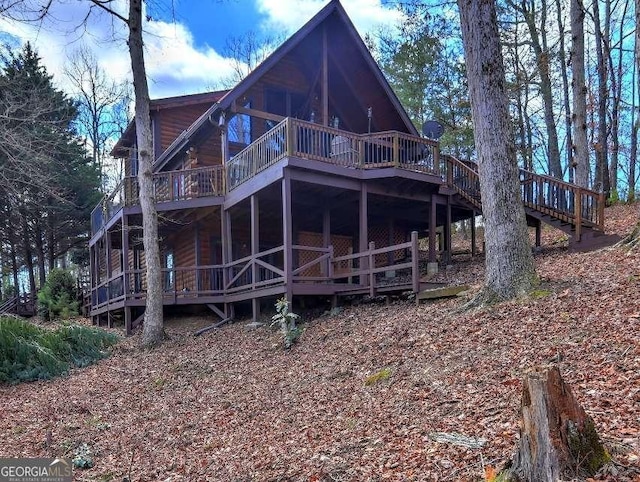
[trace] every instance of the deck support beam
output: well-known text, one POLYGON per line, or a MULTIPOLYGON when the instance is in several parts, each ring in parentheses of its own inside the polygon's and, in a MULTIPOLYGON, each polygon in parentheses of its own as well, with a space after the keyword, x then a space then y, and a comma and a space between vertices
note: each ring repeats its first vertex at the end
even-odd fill
POLYGON ((429 222, 429 228, 428 247, 429 251, 428 255, 427 274, 430 275, 438 273, 438 267, 436 255, 436 246, 437 238, 436 240, 437 210, 435 199, 432 197, 430 205, 429 222))
MULTIPOLYGON (((259 200, 257 195, 253 194, 250 198, 251 232, 251 254, 254 259, 252 266, 252 284, 254 289, 258 279, 258 267, 255 262, 255 257, 259 252, 259 200)), ((260 315, 260 299, 254 297, 252 300, 252 318, 255 323, 260 315)))
POLYGON ((451 196, 448 196, 446 203, 446 221, 444 226, 443 253, 443 258, 444 264, 447 265, 451 263, 452 239, 452 221, 451 200, 451 196))
POLYGON ((129 257, 129 235, 128 216, 123 214, 122 219, 122 248, 121 267, 123 275, 123 287, 125 298, 125 303, 131 291, 129 257))
POLYGON ((195 288, 196 292, 200 292, 200 275, 199 268, 201 264, 200 241, 200 225, 199 221, 195 223, 194 234, 194 240, 195 260, 195 264, 196 268, 195 273, 195 288))
POLYGON ((476 218, 477 214, 475 210, 473 212, 472 210, 471 225, 471 256, 473 257, 477 255, 477 250, 476 227, 476 218))
POLYGON ((284 169, 283 176, 281 183, 282 189, 282 219, 283 239, 284 279, 285 289, 284 298, 291 304, 292 302, 292 277, 293 265, 292 246, 293 242, 292 223, 291 200, 291 182, 289 169, 284 169))
MULTIPOLYGON (((364 254, 368 249, 368 199, 367 184, 362 183, 360 192, 359 207, 359 252, 364 254)), ((359 258, 360 264, 359 270, 365 270, 369 267, 367 258, 359 258)), ((360 277, 360 284, 367 287, 368 281, 366 276, 362 275, 360 277)))
MULTIPOLYGON (((325 207, 323 211, 322 228, 323 244, 321 245, 325 248, 329 248, 331 244, 331 213, 330 208, 325 207)), ((324 276, 328 276, 330 272, 330 267, 331 259, 327 259, 327 263, 323 263, 321 267, 321 272, 324 276)))
POLYGON ((538 220, 535 226, 535 246, 539 248, 541 245, 541 241, 542 221, 538 220))
MULTIPOLYGON (((230 212, 222 207, 220 216, 221 224, 221 250, 222 264, 225 265, 231 261, 232 248, 231 239, 231 221, 230 212)), ((222 288, 225 290, 229 280, 229 273, 225 267, 223 270, 222 288)), ((225 313, 228 317, 233 311, 233 305, 229 306, 225 305, 225 313)))

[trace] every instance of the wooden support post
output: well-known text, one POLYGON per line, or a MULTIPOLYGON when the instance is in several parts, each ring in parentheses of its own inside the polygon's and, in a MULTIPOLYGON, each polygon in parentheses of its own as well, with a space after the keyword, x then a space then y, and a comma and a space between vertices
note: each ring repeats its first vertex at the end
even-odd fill
POLYGON ((328 42, 326 28, 323 24, 322 37, 322 72, 321 91, 322 113, 322 122, 324 126, 329 126, 329 112, 328 89, 328 42))
MULTIPOLYGON (((251 224, 251 233, 252 277, 252 288, 255 292, 256 283, 258 282, 259 268, 256 262, 256 258, 259 252, 259 200, 256 193, 250 196, 251 224)), ((254 297, 252 300, 252 313, 253 321, 256 322, 260 314, 260 306, 259 299, 254 297)))
POLYGON ((420 282, 419 259, 418 232, 416 231, 412 231, 411 234, 412 270, 412 286, 414 294, 420 292, 420 282))
POLYGON ((437 206, 435 201, 432 197, 430 208, 429 231, 429 237, 428 244, 429 250, 428 259, 429 263, 433 263, 437 262, 436 255, 436 229, 437 219, 436 215, 437 211, 437 206))
POLYGON ((292 223, 291 200, 291 182, 289 169, 285 169, 283 173, 282 184, 282 217, 284 260, 284 269, 285 297, 290 304, 292 303, 292 274, 293 268, 292 243, 292 223))
POLYGON ((122 261, 121 268, 123 275, 123 288, 126 301, 132 291, 130 280, 129 251, 129 235, 128 216, 124 215, 122 217, 122 261))
MULTIPOLYGON (((368 241, 368 206, 367 185, 362 182, 360 191, 359 214, 359 252, 363 253, 367 251, 368 241)), ((368 259, 365 257, 360 257, 360 261, 359 270, 365 270, 368 268, 368 259)), ((363 275, 360 278, 360 284, 367 286, 367 277, 363 275)))
POLYGON ((472 212, 471 225, 471 255, 472 257, 476 256, 477 252, 476 225, 476 212, 474 211, 472 212))
POLYGON ((451 202, 451 198, 450 196, 447 197, 446 212, 446 222, 444 228, 444 257, 445 265, 449 265, 451 261, 452 241, 452 221, 451 202))
POLYGON ((368 258, 367 263, 369 271, 369 279, 370 295, 373 299, 376 293, 375 286, 375 275, 374 271, 375 265, 375 258, 373 252, 375 249, 375 244, 372 240, 368 246, 368 258))
MULTIPOLYGON (((322 246, 325 248, 329 248, 331 244, 331 214, 329 208, 324 208, 323 212, 322 229, 323 242, 322 246)), ((330 256, 327 260, 327 262, 321 265, 321 273, 328 277, 331 270, 331 261, 333 256, 330 256)))
POLYGON ((538 220, 535 227, 535 244, 536 248, 541 246, 541 241, 542 221, 538 220))
POLYGON ((194 233, 195 266, 195 277, 194 288, 196 292, 196 296, 200 292, 201 288, 200 277, 200 272, 199 268, 201 264, 200 241, 200 226, 199 222, 196 222, 194 233))
POLYGON ((581 238, 582 222, 582 191, 579 187, 575 189, 574 194, 575 200, 574 204, 575 208, 574 214, 575 230, 575 242, 580 242, 581 238))

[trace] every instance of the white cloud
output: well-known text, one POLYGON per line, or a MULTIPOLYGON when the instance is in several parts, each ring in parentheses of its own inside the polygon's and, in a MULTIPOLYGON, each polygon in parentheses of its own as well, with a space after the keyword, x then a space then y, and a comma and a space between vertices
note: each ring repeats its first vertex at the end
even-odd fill
MULTIPOLYGON (((0 31, 17 38, 22 42, 30 41, 37 50, 44 64, 60 88, 70 90, 64 75, 64 66, 72 52, 84 44, 91 50, 101 66, 111 78, 119 80, 130 77, 130 63, 126 42, 126 32, 120 21, 103 12, 94 10, 88 23, 81 23, 87 12, 87 4, 56 2, 49 19, 45 24, 28 24, 0 19, 0 31)), ((207 46, 196 48, 192 34, 184 24, 159 21, 145 23, 145 59, 151 97, 156 98, 204 91, 231 74, 231 62, 207 46)))
MULTIPOLYGON (((328 0, 256 0, 258 10, 266 16, 266 28, 283 29, 289 34, 293 33, 309 20, 328 3, 328 0)), ((394 25, 401 17, 400 12, 391 6, 384 6, 380 0, 343 0, 342 5, 362 37, 369 32, 375 31, 378 27, 394 25)))

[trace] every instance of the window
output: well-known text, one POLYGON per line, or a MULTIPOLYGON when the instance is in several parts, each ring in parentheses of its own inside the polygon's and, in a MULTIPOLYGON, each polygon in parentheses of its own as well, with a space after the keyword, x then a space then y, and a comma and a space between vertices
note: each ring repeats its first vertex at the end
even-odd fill
MULTIPOLYGON (((228 121, 228 138, 229 142, 247 145, 251 143, 252 139, 251 138, 252 124, 250 115, 244 114, 237 114, 228 121)), ((251 108, 251 102, 247 102, 243 107, 247 108, 251 108)))
POLYGON ((174 259, 173 252, 169 251, 170 252, 166 252, 164 258, 165 264, 164 287, 165 291, 169 291, 174 289, 175 283, 174 259))

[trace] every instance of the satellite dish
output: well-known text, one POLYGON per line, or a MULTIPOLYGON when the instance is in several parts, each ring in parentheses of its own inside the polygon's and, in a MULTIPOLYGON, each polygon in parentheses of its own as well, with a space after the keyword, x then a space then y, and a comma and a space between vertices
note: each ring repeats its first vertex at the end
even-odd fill
POLYGON ((422 127, 422 132, 424 136, 430 139, 437 140, 441 137, 444 132, 444 128, 442 124, 437 121, 431 120, 424 123, 422 127))

